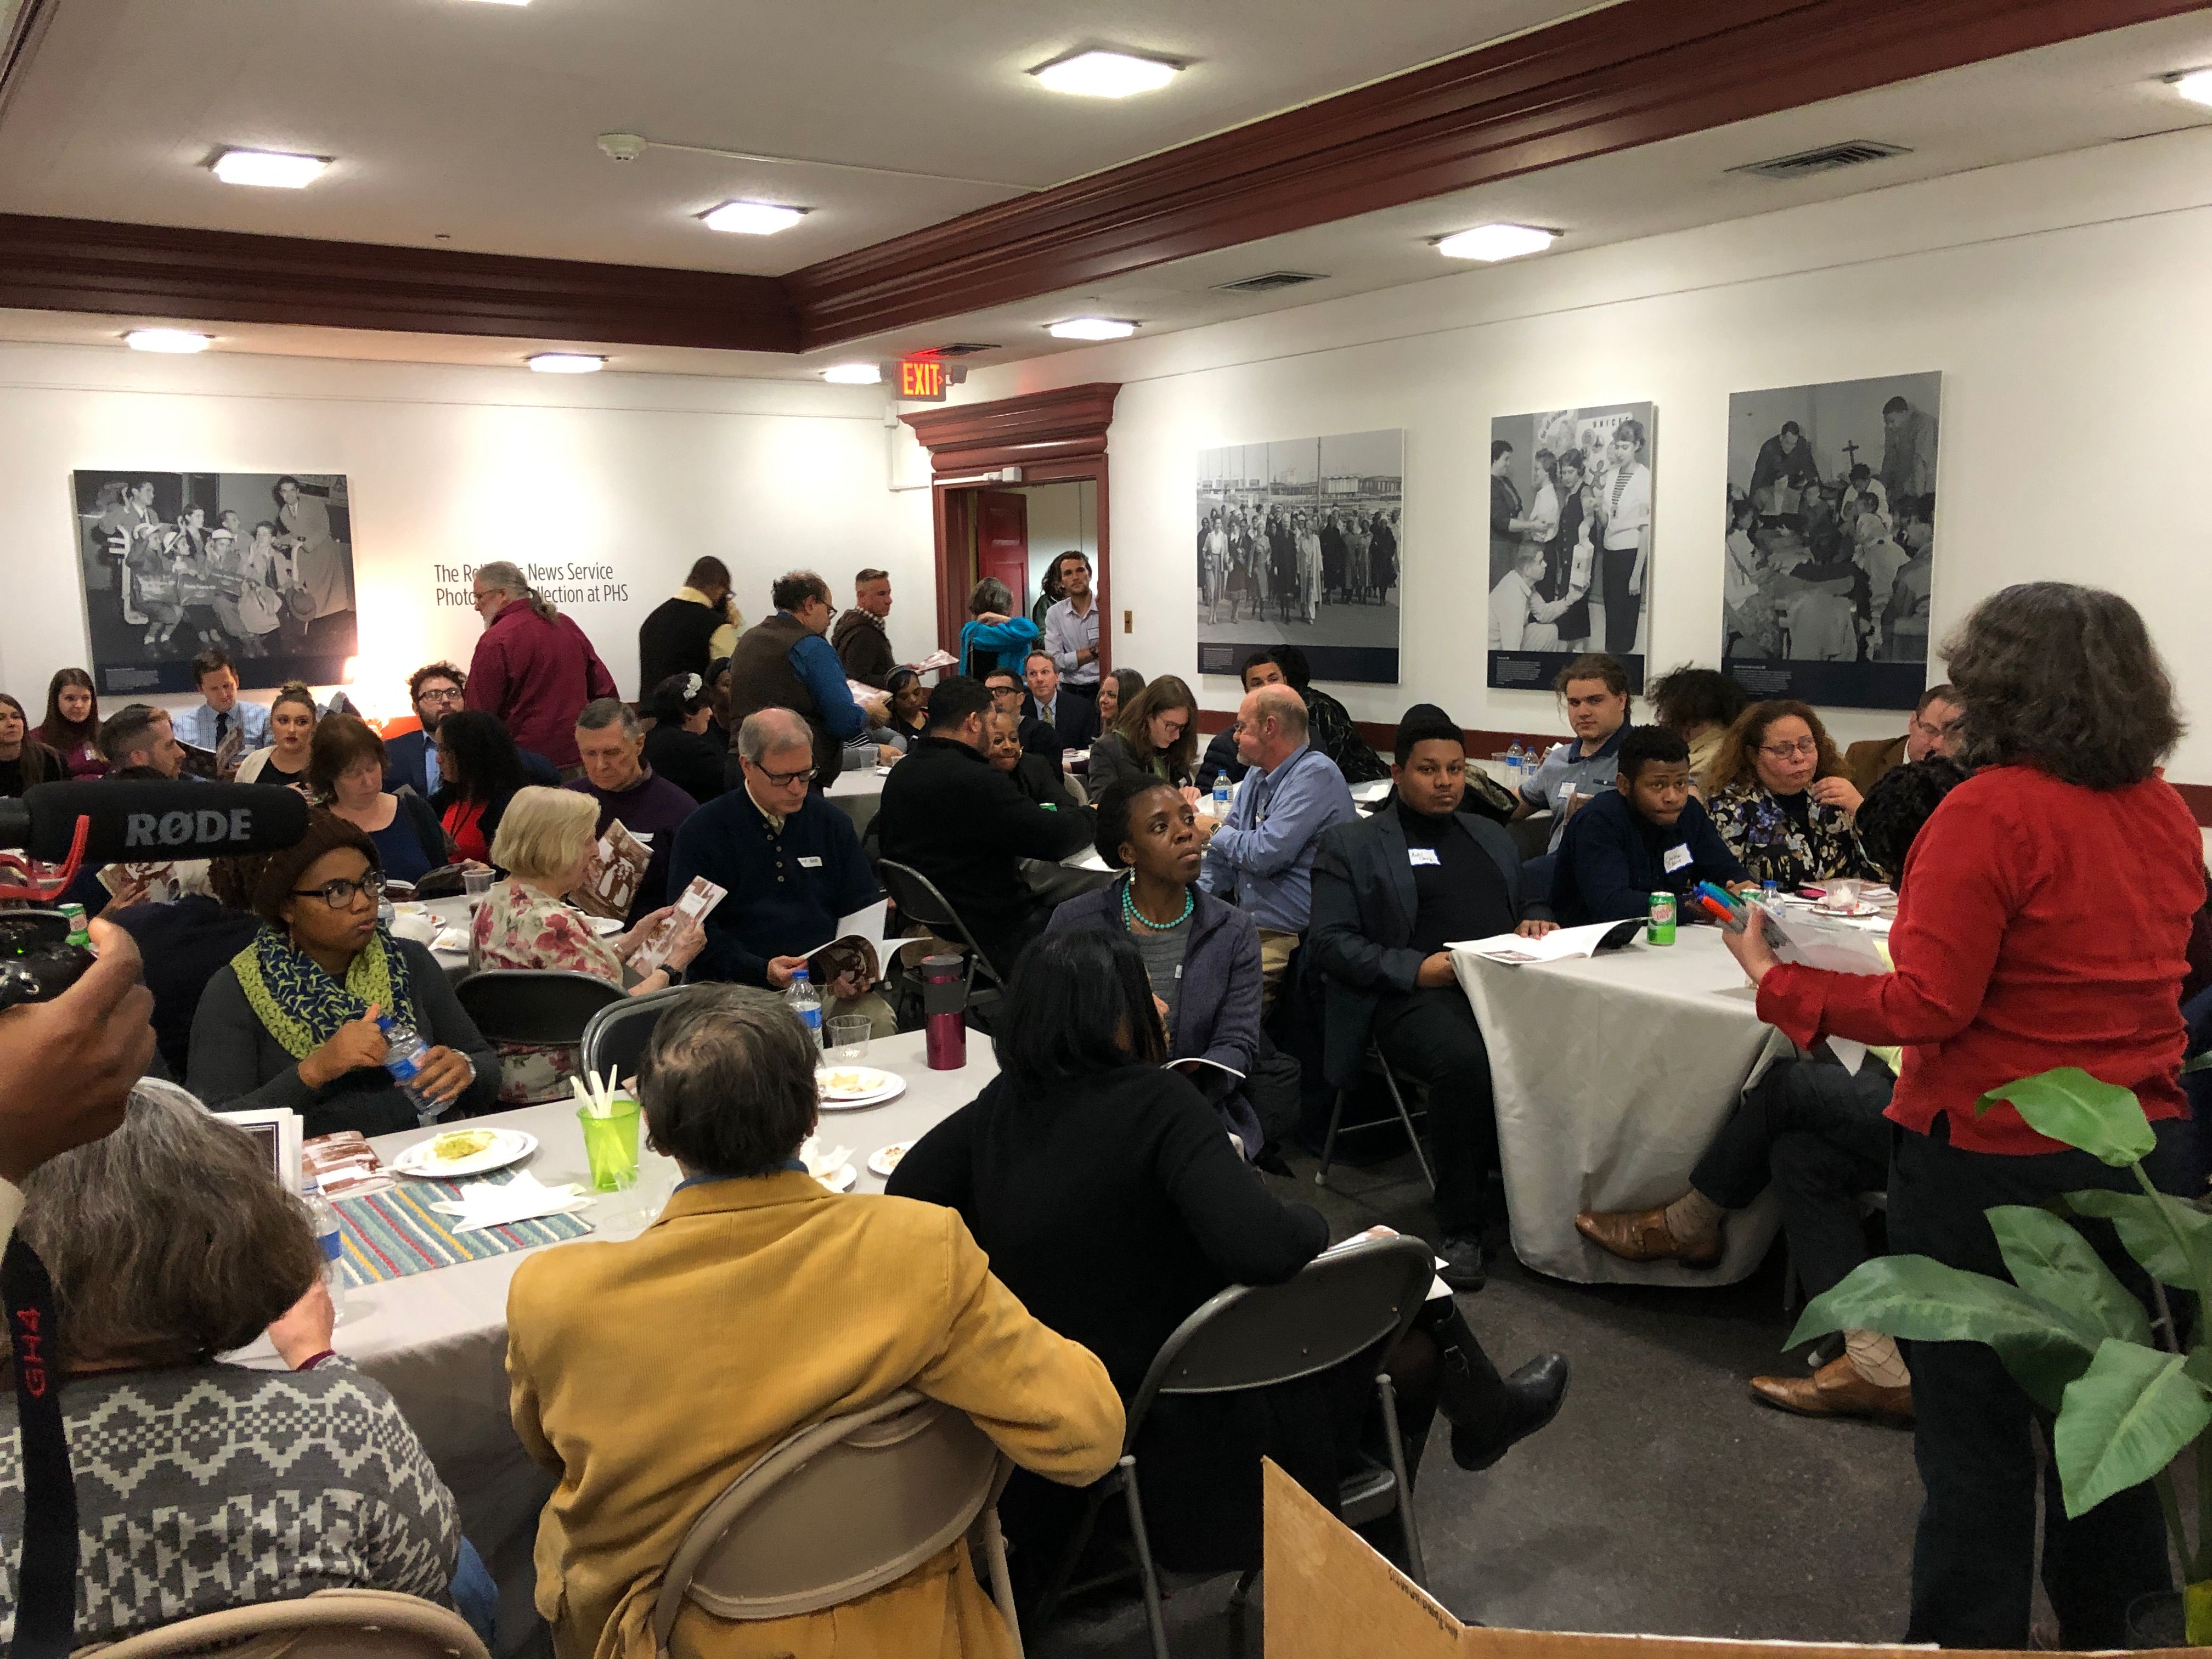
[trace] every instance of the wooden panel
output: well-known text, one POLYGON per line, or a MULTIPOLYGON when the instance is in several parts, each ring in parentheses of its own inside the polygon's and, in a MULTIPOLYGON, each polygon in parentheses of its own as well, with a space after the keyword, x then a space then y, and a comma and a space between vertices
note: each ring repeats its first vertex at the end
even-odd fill
POLYGON ((1614 6, 1051 189, 1022 197, 789 273, 784 280, 800 313, 805 349, 1106 280, 1126 272, 1613 151, 1711 128, 2059 41, 2202 8, 2202 0, 1626 0, 1614 6))
POLYGON ((775 278, 0 214, 0 307, 600 343, 788 352, 797 349, 798 321, 775 278))
POLYGON ((933 473, 956 474, 1001 466, 1073 461, 1086 456, 1103 456, 1119 383, 1086 383, 1024 396, 905 414, 901 416, 931 453, 933 473))

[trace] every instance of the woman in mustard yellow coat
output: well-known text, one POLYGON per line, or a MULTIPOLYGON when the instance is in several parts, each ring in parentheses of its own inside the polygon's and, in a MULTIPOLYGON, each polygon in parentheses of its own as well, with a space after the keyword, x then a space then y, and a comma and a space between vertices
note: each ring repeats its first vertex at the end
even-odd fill
MULTIPOLYGON (((691 1522, 732 1480, 794 1430, 911 1389, 966 1412, 1018 1465, 1071 1486, 1099 1479, 1120 1455, 1124 1415, 1099 1359, 1036 1322, 998 1280, 955 1212, 892 1197, 833 1195, 807 1175, 794 1154, 815 1121, 814 1053, 797 1020, 768 992, 719 984, 697 988, 662 1017, 641 1073, 640 1093, 655 1146, 677 1158, 687 1176, 659 1220, 634 1242, 574 1243, 523 1261, 510 1286, 508 1368, 514 1420, 524 1445, 559 1478, 538 1528, 537 1607, 551 1625, 559 1659, 653 1659, 652 1614, 665 1566, 691 1522)), ((1011 1655, 1009 1634, 971 1571, 963 1540, 872 1595, 807 1616, 754 1622, 728 1621, 687 1604, 670 1635, 676 1659, 1011 1655)))

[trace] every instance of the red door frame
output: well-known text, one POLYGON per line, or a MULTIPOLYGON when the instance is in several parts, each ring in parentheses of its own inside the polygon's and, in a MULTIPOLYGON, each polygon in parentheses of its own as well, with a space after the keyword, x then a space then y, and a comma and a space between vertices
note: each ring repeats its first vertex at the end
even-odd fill
POLYGON ((902 415, 931 455, 939 647, 956 654, 972 580, 975 491, 1000 483, 975 475, 1011 466, 1021 468, 1021 486, 1089 480, 1095 483, 1097 521, 1096 602, 1101 612, 1101 674, 1111 672, 1113 662, 1109 471, 1106 441, 1119 383, 1088 383, 1042 393, 902 415))

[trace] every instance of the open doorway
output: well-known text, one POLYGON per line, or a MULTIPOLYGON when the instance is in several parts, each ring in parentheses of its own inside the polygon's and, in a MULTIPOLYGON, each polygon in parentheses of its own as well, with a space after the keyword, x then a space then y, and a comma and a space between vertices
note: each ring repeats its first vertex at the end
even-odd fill
POLYGON ((946 495, 968 498, 957 503, 947 501, 948 519, 972 529, 968 539, 969 558, 960 598, 963 605, 975 581, 993 576, 1006 583, 1014 599, 1015 614, 1026 615, 1041 626, 1045 606, 1062 595, 1051 589, 1055 562, 1064 553, 1079 552, 1097 571, 1098 564, 1097 483, 1085 479, 1025 486, 947 489, 946 495))

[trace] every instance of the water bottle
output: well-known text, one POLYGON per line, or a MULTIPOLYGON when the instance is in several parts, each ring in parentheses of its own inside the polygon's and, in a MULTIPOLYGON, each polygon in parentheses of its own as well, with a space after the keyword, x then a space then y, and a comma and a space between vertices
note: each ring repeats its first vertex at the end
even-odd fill
POLYGON ((811 986, 807 970, 802 967, 794 971, 791 983, 785 994, 786 1004, 806 1027, 816 1048, 820 1049, 822 1042, 822 1007, 819 995, 811 986))
POLYGON ((1231 787, 1229 780, 1225 772, 1218 773, 1212 789, 1212 798, 1214 817, 1225 821, 1231 809, 1231 787))
POLYGON ((341 1265, 342 1241, 339 1217, 335 1208, 322 1194, 319 1187, 310 1185, 301 1194, 325 1262, 324 1279, 335 1304, 343 1295, 341 1265))
POLYGON ((1509 783, 1516 792, 1524 780, 1526 767, 1524 753, 1522 744, 1516 738, 1509 748, 1506 763, 1509 783))
POLYGON ((1771 913, 1778 909, 1779 888, 1778 883, 1771 878, 1762 882, 1760 896, 1763 904, 1771 913))
POLYGON ((431 1048, 412 1027, 387 1014, 380 1014, 378 1022, 387 1042, 384 1067, 416 1109, 419 1123, 426 1127, 437 1120, 446 1107, 422 1091, 416 1082, 431 1048))
POLYGON ((392 898, 380 891, 377 907, 378 925, 380 928, 388 933, 396 918, 396 908, 392 898))

